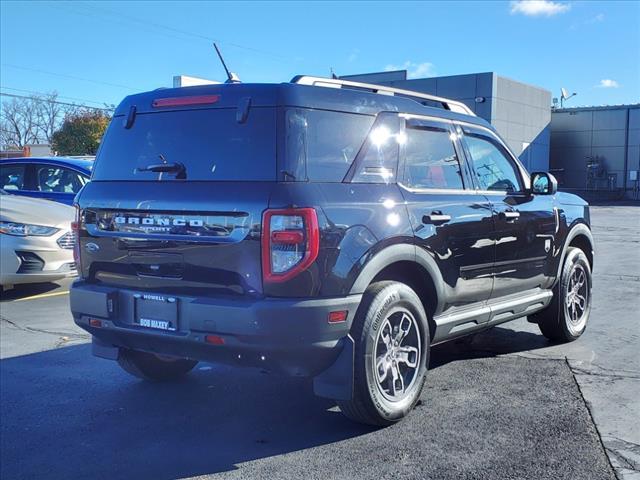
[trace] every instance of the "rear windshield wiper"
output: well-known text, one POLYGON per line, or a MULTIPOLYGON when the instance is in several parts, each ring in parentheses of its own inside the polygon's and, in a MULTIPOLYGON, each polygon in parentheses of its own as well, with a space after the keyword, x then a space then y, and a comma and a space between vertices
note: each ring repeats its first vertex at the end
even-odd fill
POLYGON ((137 171, 142 172, 169 173, 175 174, 175 179, 186 179, 186 168, 183 163, 177 162, 170 163, 153 164, 142 168, 138 168, 137 171))

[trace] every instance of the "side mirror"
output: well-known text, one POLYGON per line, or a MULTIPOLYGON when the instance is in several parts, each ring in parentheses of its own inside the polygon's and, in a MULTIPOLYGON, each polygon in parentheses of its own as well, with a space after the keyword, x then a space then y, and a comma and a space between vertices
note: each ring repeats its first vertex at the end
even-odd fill
POLYGON ((554 195, 557 191, 557 181, 555 177, 551 174, 546 172, 534 172, 531 176, 531 193, 541 195, 554 195))

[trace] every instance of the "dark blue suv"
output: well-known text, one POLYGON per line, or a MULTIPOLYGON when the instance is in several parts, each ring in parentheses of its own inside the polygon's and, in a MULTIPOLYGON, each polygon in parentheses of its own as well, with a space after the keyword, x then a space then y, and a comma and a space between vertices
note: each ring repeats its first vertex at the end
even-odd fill
POLYGON ((335 399, 347 417, 370 424, 387 425, 404 417, 416 403, 425 382, 430 346, 524 316, 539 325, 543 334, 555 341, 571 341, 583 334, 590 311, 593 247, 587 203, 575 196, 558 192, 554 177, 544 172, 529 174, 492 127, 460 103, 409 91, 332 79, 298 77, 286 84, 228 84, 161 90, 130 96, 119 105, 99 151, 92 179, 77 198, 79 240, 76 254, 80 276, 71 289, 71 309, 76 323, 93 335, 94 354, 118 361, 125 370, 147 380, 169 380, 185 374, 200 360, 255 366, 292 375, 313 377, 316 394, 335 399))

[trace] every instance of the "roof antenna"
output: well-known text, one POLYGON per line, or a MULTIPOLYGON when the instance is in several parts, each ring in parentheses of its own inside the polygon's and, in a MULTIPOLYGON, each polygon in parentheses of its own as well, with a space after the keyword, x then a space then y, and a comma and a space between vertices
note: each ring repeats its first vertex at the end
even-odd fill
POLYGON ((339 78, 335 73, 333 69, 333 67, 330 67, 331 78, 334 79, 339 79, 339 78))
POLYGON ((224 83, 241 83, 241 81, 238 76, 238 75, 234 73, 229 71, 221 53, 216 43, 214 41, 213 45, 222 64, 224 68, 227 75, 227 79, 224 83))

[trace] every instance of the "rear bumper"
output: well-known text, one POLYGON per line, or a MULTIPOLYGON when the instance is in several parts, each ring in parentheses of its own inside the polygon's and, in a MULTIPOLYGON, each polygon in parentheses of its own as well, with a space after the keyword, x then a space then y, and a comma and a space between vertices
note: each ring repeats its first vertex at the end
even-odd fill
POLYGON ((136 291, 94 285, 78 280, 72 286, 70 293, 71 310, 76 324, 94 335, 94 353, 102 357, 118 358, 114 346, 201 360, 260 367, 293 375, 312 376, 323 371, 333 364, 342 350, 362 295, 351 295, 346 297, 313 299, 282 299, 278 298, 240 299, 176 296, 178 303, 178 330, 174 332, 159 331, 138 326, 133 323, 136 291), (328 312, 344 310, 349 312, 345 322, 332 324, 328 322, 328 312), (224 340, 224 345, 211 345, 204 340, 207 335, 216 335, 224 340), (101 327, 91 326, 90 319, 100 320, 101 327))

